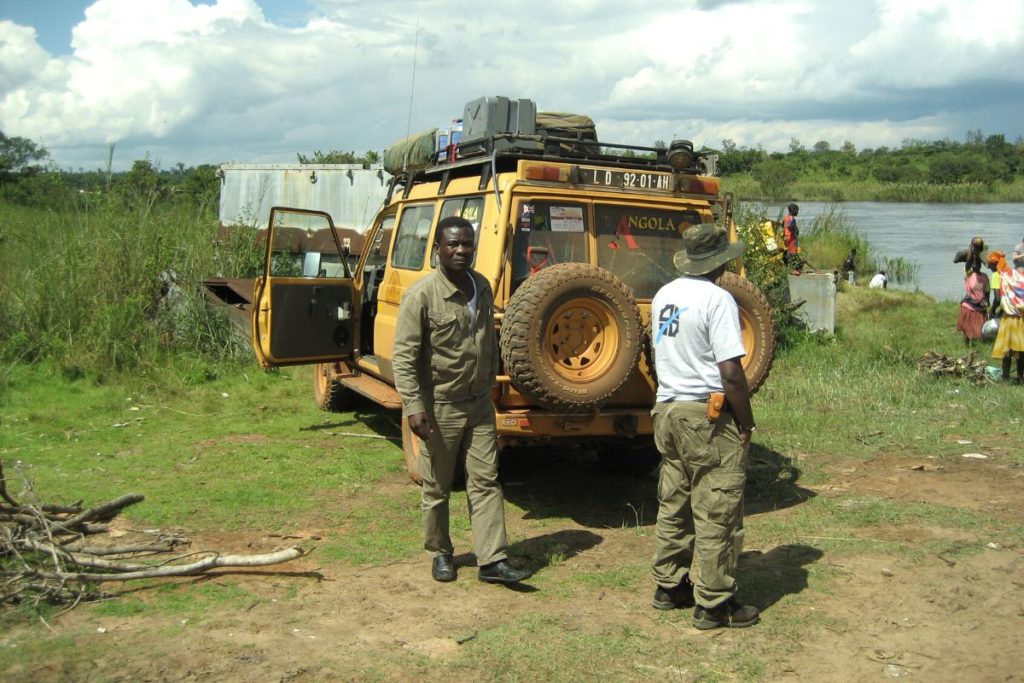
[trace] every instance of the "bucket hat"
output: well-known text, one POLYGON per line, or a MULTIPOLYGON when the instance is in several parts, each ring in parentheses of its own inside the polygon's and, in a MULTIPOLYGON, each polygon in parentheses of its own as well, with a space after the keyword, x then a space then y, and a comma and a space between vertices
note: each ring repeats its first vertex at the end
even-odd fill
POLYGON ((683 248, 675 253, 673 260, 676 270, 683 275, 702 275, 714 270, 723 264, 740 256, 745 250, 746 244, 741 241, 730 243, 728 233, 724 228, 715 224, 706 223, 687 229, 683 234, 683 248))

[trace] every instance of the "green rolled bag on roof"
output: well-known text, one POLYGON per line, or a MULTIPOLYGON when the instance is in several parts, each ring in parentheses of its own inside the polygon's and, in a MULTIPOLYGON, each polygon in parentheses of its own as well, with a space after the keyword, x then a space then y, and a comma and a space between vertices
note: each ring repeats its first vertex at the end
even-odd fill
POLYGON ((405 171, 414 171, 424 169, 434 161, 438 152, 437 147, 437 127, 412 135, 397 142, 384 151, 383 162, 385 170, 392 175, 398 175, 405 171))
POLYGON ((563 112, 538 112, 536 118, 536 126, 539 132, 545 132, 562 137, 567 137, 585 140, 597 140, 595 122, 588 116, 563 112))
MULTIPOLYGON (((580 141, 597 142, 596 126, 593 120, 588 116, 563 112, 537 112, 536 129, 538 134, 580 141)), ((598 154, 600 149, 598 144, 581 144, 577 143, 560 143, 560 149, 563 154, 571 155, 575 153, 598 154)))

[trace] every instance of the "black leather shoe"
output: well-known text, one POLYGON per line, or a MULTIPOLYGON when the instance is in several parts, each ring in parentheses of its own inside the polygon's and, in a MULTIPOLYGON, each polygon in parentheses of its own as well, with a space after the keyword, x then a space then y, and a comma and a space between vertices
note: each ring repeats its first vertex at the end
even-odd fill
POLYGON ((450 582, 456 580, 456 571, 452 554, 443 553, 437 555, 433 558, 432 569, 432 576, 435 581, 442 582, 450 582))
POLYGON ((759 610, 753 606, 746 606, 738 604, 734 597, 714 608, 706 608, 697 604, 694 611, 692 622, 697 629, 706 630, 720 627, 741 628, 752 626, 759 622, 759 610))
POLYGON ((695 607, 694 592, 694 586, 687 573, 679 585, 671 588, 665 588, 659 585, 656 589, 652 602, 652 606, 656 609, 661 610, 669 610, 686 607, 695 607))
POLYGON ((499 584, 513 584, 518 583, 532 576, 532 572, 528 570, 515 569, 507 560, 503 559, 493 563, 480 567, 478 577, 480 581, 499 584))

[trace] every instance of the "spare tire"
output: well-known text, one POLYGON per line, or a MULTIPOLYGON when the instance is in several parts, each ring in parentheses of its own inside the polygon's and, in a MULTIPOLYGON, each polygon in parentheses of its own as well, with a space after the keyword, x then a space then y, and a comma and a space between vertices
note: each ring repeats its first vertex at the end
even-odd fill
POLYGON ((742 364, 751 394, 755 393, 767 378, 774 360, 776 338, 774 324, 769 303, 761 291, 750 281, 730 272, 724 272, 716 283, 731 294, 739 307, 741 334, 746 354, 742 360, 742 364))
POLYGON ((641 348, 642 321, 632 293, 626 285, 609 271, 589 264, 563 263, 544 268, 527 279, 511 297, 501 325, 500 344, 501 357, 513 385, 530 400, 546 409, 570 412, 585 412, 596 409, 612 398, 627 382, 636 368, 641 348))

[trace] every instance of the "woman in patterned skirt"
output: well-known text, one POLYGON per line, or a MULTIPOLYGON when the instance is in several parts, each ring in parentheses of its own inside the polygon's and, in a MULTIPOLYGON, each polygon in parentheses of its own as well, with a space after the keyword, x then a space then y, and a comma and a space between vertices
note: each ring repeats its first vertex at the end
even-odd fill
POLYGON ((1003 312, 993 350, 993 358, 1002 359, 1002 376, 1005 381, 1009 381, 1012 359, 1015 353, 1017 357, 1017 371, 1014 384, 1024 384, 1024 241, 1015 247, 1012 256, 1013 265, 1000 273, 1001 287, 1001 305, 1003 312))

